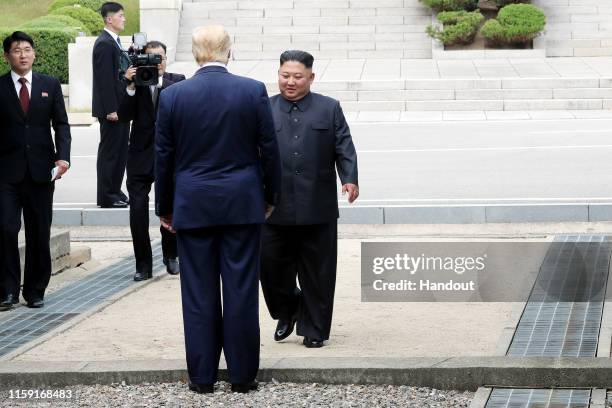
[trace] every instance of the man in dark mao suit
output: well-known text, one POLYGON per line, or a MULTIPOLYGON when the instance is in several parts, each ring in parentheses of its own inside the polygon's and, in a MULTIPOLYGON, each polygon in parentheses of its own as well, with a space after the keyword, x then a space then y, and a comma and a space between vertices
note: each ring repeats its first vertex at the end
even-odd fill
POLYGON ((220 354, 223 349, 233 392, 246 392, 257 388, 256 378, 259 364, 258 278, 259 274, 261 225, 277 203, 280 186, 280 160, 269 101, 264 83, 230 74, 225 67, 229 57, 231 41, 222 25, 196 28, 193 35, 193 53, 200 68, 192 78, 175 84, 162 92, 160 98, 156 138, 156 210, 164 227, 176 229, 181 270, 181 287, 187 363, 191 391, 210 393, 217 378, 220 354))
MULTIPOLYGON (((130 226, 136 263, 135 282, 152 278, 152 251, 149 233, 149 195, 154 178, 154 141, 159 93, 171 85, 185 79, 185 75, 166 72, 166 47, 163 43, 156 41, 148 42, 143 50, 147 53, 161 55, 162 61, 158 68, 159 76, 157 85, 136 87, 132 81, 127 87, 119 109, 119 117, 126 121, 132 120, 127 166, 127 187, 130 198, 130 226)), ((161 226, 162 257, 168 273, 174 275, 180 273, 177 259, 176 236, 161 226)), ((126 73, 126 79, 131 81, 136 73, 136 68, 130 67, 126 73)))
POLYGON ((19 299, 21 273, 18 241, 22 212, 25 226, 26 249, 23 287, 22 294, 29 308, 39 308, 44 306, 44 294, 51 275, 50 232, 52 220, 52 205, 55 181, 69 169, 71 141, 71 134, 60 83, 58 79, 31 71, 35 56, 35 45, 31 37, 22 32, 15 32, 4 40, 3 45, 5 58, 12 70, 0 78, 0 271, 0 310, 9 310, 19 299), (55 132, 53 139, 51 129, 55 132))
POLYGON ((282 164, 282 186, 280 203, 264 227, 263 236, 261 278, 262 288, 271 317, 279 321, 273 338, 279 342, 291 334, 297 320, 297 334, 304 337, 303 344, 309 348, 322 347, 330 334, 336 277, 338 198, 336 184, 336 168, 342 185, 343 194, 348 193, 348 203, 354 202, 359 195, 357 157, 348 126, 338 101, 309 91, 313 79, 313 56, 303 51, 286 51, 280 56, 279 82, 280 94, 271 98, 282 164), (296 285, 296 275, 299 280, 301 292, 296 285))

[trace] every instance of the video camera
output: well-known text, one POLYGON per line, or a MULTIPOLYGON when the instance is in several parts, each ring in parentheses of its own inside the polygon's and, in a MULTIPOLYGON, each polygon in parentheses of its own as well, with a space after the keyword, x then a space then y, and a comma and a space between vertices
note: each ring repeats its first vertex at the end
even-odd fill
POLYGON ((124 51, 121 60, 121 77, 124 77, 128 67, 131 66, 136 68, 136 73, 132 80, 136 86, 142 86, 157 85, 159 75, 158 64, 162 64, 162 56, 159 54, 153 54, 145 53, 145 47, 147 43, 147 37, 146 33, 141 32, 134 34, 132 38, 133 43, 128 51, 124 51))

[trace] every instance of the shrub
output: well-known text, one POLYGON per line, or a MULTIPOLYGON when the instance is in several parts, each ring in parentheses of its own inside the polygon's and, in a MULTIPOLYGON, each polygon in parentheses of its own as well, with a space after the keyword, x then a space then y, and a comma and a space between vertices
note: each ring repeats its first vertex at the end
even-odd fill
POLYGON ((496 20, 490 20, 485 23, 481 29, 481 33, 491 44, 519 44, 528 42, 540 34, 544 28, 546 21, 544 13, 538 8, 532 5, 526 4, 513 4, 505 7, 500 10, 496 20))
MULTIPOLYGON (((34 39, 36 50, 36 58, 34 66, 34 70, 41 73, 53 76, 59 79, 61 83, 68 83, 68 44, 74 41, 76 34, 76 30, 66 27, 62 30, 43 28, 33 28, 27 29, 19 27, 34 39)), ((3 39, 10 35, 14 30, 1 29, 0 32, 0 38, 3 39)), ((8 71, 9 67, 3 59, 0 63, 0 73, 4 73, 8 71)))
POLYGON ((90 9, 76 5, 74 6, 68 6, 56 9, 51 12, 51 15, 63 15, 71 17, 81 22, 86 29, 87 32, 93 35, 98 35, 104 27, 104 22, 100 15, 90 9))
POLYGON ((472 11, 476 9, 478 4, 478 0, 421 0, 423 3, 437 12, 444 11, 472 11))
MULTIPOLYGON (((82 7, 87 8, 97 13, 99 12, 100 7, 106 0, 54 0, 50 5, 48 11, 51 12, 60 8, 77 5, 82 7)), ((98 13, 99 18, 101 19, 101 15, 100 17, 98 13)))
POLYGON ((45 15, 29 21, 28 21, 17 28, 24 31, 31 29, 48 29, 53 30, 66 31, 75 35, 80 31, 84 31, 88 34, 87 28, 80 21, 65 15, 45 15))
POLYGON ((438 19, 443 25, 443 30, 433 26, 427 27, 427 32, 431 37, 439 40, 445 45, 470 44, 473 40, 484 17, 479 11, 468 12, 464 11, 457 11, 453 12, 442 12, 437 15, 438 19))

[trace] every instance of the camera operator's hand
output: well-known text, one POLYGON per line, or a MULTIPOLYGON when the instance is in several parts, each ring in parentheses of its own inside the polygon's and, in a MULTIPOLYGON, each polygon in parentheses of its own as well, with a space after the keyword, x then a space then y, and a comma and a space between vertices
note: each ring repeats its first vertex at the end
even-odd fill
POLYGON ((112 112, 106 116, 106 119, 111 122, 115 122, 118 121, 118 116, 117 112, 112 112))
POLYGON ((132 66, 130 66, 126 71, 125 75, 124 75, 126 79, 130 82, 132 82, 134 77, 136 73, 137 68, 132 66))

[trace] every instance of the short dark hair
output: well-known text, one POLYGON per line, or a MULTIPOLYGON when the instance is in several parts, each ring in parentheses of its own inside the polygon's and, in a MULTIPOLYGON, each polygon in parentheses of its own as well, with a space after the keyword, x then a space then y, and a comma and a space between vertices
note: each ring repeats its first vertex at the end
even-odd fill
POLYGON ((116 2, 105 2, 100 8, 100 13, 103 18, 105 18, 111 13, 116 13, 124 9, 122 5, 116 2))
POLYGON ((144 49, 145 51, 149 49, 158 48, 162 48, 166 54, 167 51, 167 48, 165 44, 159 41, 152 40, 154 41, 150 41, 145 45, 144 49))
POLYGON ((32 48, 35 48, 34 42, 32 38, 27 34, 21 31, 15 31, 10 35, 6 37, 3 41, 3 48, 5 53, 9 53, 10 50, 13 43, 18 42, 28 42, 32 48))
POLYGON ((282 66, 285 62, 290 61, 296 61, 302 63, 306 68, 311 69, 313 66, 314 61, 314 57, 309 53, 304 51, 298 50, 287 50, 282 53, 280 57, 280 65, 282 66))

